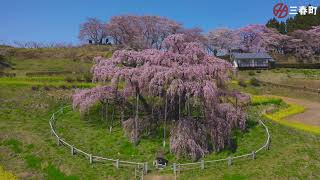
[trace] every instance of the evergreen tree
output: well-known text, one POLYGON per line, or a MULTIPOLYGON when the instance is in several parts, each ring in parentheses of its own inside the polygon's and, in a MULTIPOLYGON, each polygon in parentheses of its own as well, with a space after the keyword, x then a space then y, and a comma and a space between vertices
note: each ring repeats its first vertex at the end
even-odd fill
POLYGON ((266 24, 266 27, 270 28, 274 28, 278 30, 279 30, 280 26, 280 25, 279 21, 275 18, 270 19, 266 24))
POLYGON ((293 17, 288 18, 285 22, 280 22, 275 18, 271 18, 266 24, 267 27, 277 29, 280 33, 285 34, 292 32, 296 30, 308 30, 312 29, 313 26, 319 26, 320 24, 320 6, 319 8, 318 6, 316 15, 310 14, 302 15, 298 14, 293 17))
POLYGON ((285 22, 281 22, 279 26, 278 31, 282 34, 286 34, 287 32, 287 27, 285 22))

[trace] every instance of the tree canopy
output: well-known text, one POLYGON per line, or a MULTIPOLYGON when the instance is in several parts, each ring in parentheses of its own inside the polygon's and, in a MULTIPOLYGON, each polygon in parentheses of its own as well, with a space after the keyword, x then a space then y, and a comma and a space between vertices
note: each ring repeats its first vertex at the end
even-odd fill
POLYGON ((223 149, 230 144, 231 134, 232 129, 237 128, 244 129, 246 120, 242 105, 249 100, 249 97, 243 94, 235 92, 229 92, 226 87, 232 70, 232 65, 224 60, 211 56, 207 54, 203 45, 200 41, 194 41, 183 34, 176 34, 167 36, 163 41, 161 50, 155 49, 146 49, 141 51, 127 50, 117 50, 110 59, 96 58, 96 64, 92 69, 94 81, 103 83, 111 80, 111 86, 102 86, 87 90, 81 90, 74 95, 74 107, 80 107, 81 112, 85 112, 92 105, 98 101, 104 99, 108 99, 112 101, 123 101, 119 105, 119 109, 125 109, 129 107, 135 107, 137 112, 142 111, 144 115, 143 118, 136 113, 135 117, 130 117, 122 123, 126 133, 132 141, 136 144, 144 129, 158 126, 152 126, 150 125, 165 121, 169 122, 171 126, 170 141, 170 150, 178 156, 190 156, 195 160, 214 150, 219 151, 223 149), (131 97, 136 97, 136 106, 130 100, 131 97), (119 88, 121 82, 124 83, 122 88, 119 88), (155 103, 155 99, 158 99, 159 103, 155 103), (206 137, 210 137, 209 142, 206 137))
POLYGON ((107 36, 104 23, 100 20, 96 18, 88 18, 87 21, 81 24, 80 27, 79 35, 78 36, 80 40, 90 41, 94 44, 102 44, 103 38, 104 40, 107 36))

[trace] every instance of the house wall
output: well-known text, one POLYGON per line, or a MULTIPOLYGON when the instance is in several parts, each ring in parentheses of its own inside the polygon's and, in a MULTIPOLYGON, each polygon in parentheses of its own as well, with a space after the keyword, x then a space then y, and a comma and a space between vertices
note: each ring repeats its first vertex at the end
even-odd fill
POLYGON ((269 59, 238 59, 234 60, 236 61, 239 68, 243 67, 248 68, 250 67, 255 68, 255 67, 260 68, 268 68, 269 66, 269 59))

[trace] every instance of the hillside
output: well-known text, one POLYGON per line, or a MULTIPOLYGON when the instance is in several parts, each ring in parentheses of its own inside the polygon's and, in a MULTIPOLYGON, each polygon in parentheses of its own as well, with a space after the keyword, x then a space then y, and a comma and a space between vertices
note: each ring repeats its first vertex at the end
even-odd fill
POLYGON ((87 46, 75 47, 47 48, 16 48, 8 46, 0 46, 0 72, 9 73, 14 73, 18 76, 23 76, 27 73, 42 72, 50 71, 59 72, 65 72, 88 73, 92 65, 93 58, 96 56, 100 56, 107 57, 111 56, 114 47, 108 46, 87 46))
MULTIPOLYGON (((134 175, 134 169, 128 168, 117 169, 109 164, 98 163, 90 164, 88 160, 78 155, 72 156, 69 149, 56 145, 56 141, 50 133, 48 121, 52 113, 64 105, 70 105, 72 95, 76 88, 84 88, 96 86, 90 78, 86 79, 86 75, 92 65, 92 57, 96 55, 110 56, 112 49, 106 46, 88 46, 76 48, 20 49, 9 47, 0 47, 6 54, 4 60, 12 67, 2 70, 7 73, 16 73, 16 77, 0 77, 0 84, 0 141, 0 164, 7 172, 11 172, 20 179, 132 179, 134 175), (70 56, 70 51, 74 52, 74 56, 70 56)), ((233 139, 235 144, 235 149, 209 154, 204 160, 209 160, 242 154, 257 148, 265 141, 265 135, 263 129, 257 124, 258 120, 263 120, 269 128, 272 139, 270 151, 262 151, 255 160, 247 159, 235 160, 230 168, 224 161, 210 166, 206 163, 206 167, 202 172, 198 169, 183 172, 178 175, 181 179, 214 179, 286 179, 291 177, 316 179, 320 176, 318 170, 320 162, 318 149, 319 145, 319 136, 267 120, 260 113, 269 108, 275 112, 285 112, 288 107, 286 103, 276 103, 282 101, 277 101, 273 104, 269 102, 248 106, 248 128, 245 133, 235 132, 233 139)), ((108 126, 107 122, 101 120, 100 105, 98 104, 90 113, 89 118, 80 119, 80 114, 76 111, 69 112, 60 117, 56 125, 58 133, 76 146, 99 155, 129 160, 147 160, 152 170, 149 175, 154 176, 166 174, 172 177, 172 171, 156 171, 151 164, 157 151, 162 147, 161 130, 152 136, 146 138, 136 147, 130 143, 119 126, 115 126, 112 134, 107 130, 108 126)), ((254 86, 247 83, 245 88, 235 84, 230 84, 236 89, 254 94, 262 94, 269 93, 294 97, 301 96, 315 100, 314 94, 307 95, 300 92, 265 86, 254 86)), ((259 78, 274 76, 273 80, 284 73, 276 72, 263 71, 254 75, 259 78)), ((175 157, 169 153, 168 146, 165 150, 169 163, 176 161, 175 157)), ((293 77, 306 73, 290 69, 290 72, 284 71, 293 77)), ((241 76, 248 80, 253 77, 247 72, 241 72, 241 76)), ((179 162, 187 162, 189 159, 183 159, 179 162)), ((314 78, 310 76, 302 76, 309 79, 314 78)), ((312 71, 312 75, 318 72, 312 71)))

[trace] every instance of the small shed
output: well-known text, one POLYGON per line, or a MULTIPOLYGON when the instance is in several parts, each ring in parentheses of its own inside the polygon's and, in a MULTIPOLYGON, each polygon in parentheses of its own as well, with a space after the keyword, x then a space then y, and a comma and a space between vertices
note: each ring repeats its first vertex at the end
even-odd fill
POLYGON ((233 64, 235 68, 244 69, 267 69, 273 66, 275 62, 271 56, 267 53, 263 53, 259 52, 260 53, 233 53, 231 57, 233 64))

